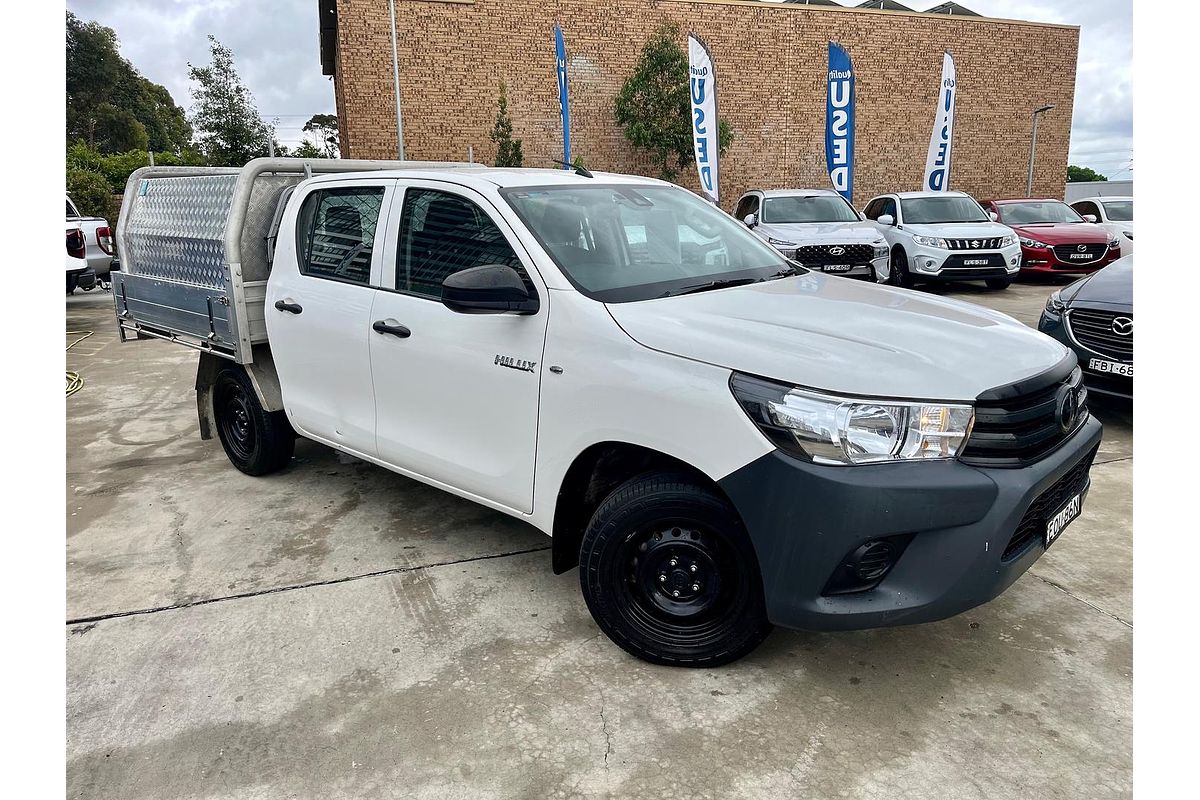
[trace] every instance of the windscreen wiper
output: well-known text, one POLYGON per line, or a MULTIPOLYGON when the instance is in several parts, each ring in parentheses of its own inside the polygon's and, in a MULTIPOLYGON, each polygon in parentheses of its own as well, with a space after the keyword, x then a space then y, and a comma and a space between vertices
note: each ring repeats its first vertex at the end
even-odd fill
POLYGON ((736 286, 745 285, 758 282, 758 278, 739 278, 737 279, 721 279, 683 287, 679 289, 664 292, 660 297, 676 296, 736 286))

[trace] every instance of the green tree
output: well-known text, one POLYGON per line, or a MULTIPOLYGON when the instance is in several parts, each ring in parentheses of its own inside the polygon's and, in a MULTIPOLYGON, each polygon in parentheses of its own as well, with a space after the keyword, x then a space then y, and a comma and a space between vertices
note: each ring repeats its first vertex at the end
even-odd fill
POLYGON ((113 197, 112 188, 104 176, 97 172, 79 169, 68 169, 66 183, 67 193, 75 203, 81 214, 88 216, 99 216, 107 219, 112 216, 113 197))
MULTIPOLYGON (((691 119, 691 105, 688 56, 678 43, 681 33, 678 25, 663 23, 644 46, 633 73, 617 95, 614 105, 615 117, 625 136, 634 146, 650 152, 664 180, 675 181, 680 170, 695 162, 691 119)), ((719 124, 719 152, 724 155, 734 138, 733 129, 722 119, 719 124)))
POLYGON ((292 157, 314 159, 327 158, 328 156, 325 151, 309 140, 306 139, 291 153, 292 157))
POLYGON ((521 167, 523 163, 523 140, 512 138, 513 128, 512 121, 508 111, 507 91, 505 83, 501 80, 497 119, 488 138, 497 145, 497 151, 495 166, 500 167, 521 167))
MULTIPOLYGON (((211 65, 201 67, 188 64, 188 74, 194 85, 192 91, 194 103, 191 121, 197 135, 197 145, 212 165, 241 166, 251 159, 267 155, 275 133, 274 128, 263 121, 256 108, 250 91, 242 82, 234 67, 233 52, 209 34, 211 65)), ((277 155, 282 148, 276 147, 277 155)))
POLYGON ((331 158, 338 158, 340 151, 339 129, 337 116, 332 114, 315 114, 303 125, 303 131, 307 133, 313 133, 317 140, 316 146, 321 148, 324 152, 324 157, 331 158))
POLYGON ((1106 176, 1095 171, 1089 167, 1081 167, 1073 165, 1068 165, 1068 182, 1083 182, 1108 181, 1106 176))
POLYGON ((66 17, 66 117, 68 141, 81 140, 104 152, 120 152, 136 146, 177 153, 187 146, 191 138, 191 130, 182 111, 165 88, 146 79, 119 53, 119 43, 115 31, 95 22, 84 23, 68 10, 66 17))

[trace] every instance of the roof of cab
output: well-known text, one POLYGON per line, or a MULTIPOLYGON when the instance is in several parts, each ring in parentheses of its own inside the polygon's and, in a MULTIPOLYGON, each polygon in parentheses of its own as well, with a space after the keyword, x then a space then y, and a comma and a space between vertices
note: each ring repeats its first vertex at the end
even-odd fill
POLYGON ((1070 202, 1075 203, 1087 201, 1095 202, 1116 201, 1131 201, 1135 198, 1131 196, 1105 195, 1103 196, 1096 196, 1081 198, 1070 202))
POLYGON ((360 179, 367 176, 388 179, 405 179, 438 180, 475 186, 489 184, 503 188, 526 186, 580 186, 621 183, 672 186, 672 184, 653 178, 613 173, 596 172, 589 178, 566 169, 498 168, 479 165, 463 165, 452 167, 381 170, 368 173, 336 173, 317 176, 310 180, 323 182, 349 178, 360 179))
POLYGON ((838 193, 832 189, 800 188, 794 189, 785 189, 753 190, 761 193, 766 197, 807 196, 823 196, 838 195, 838 193))

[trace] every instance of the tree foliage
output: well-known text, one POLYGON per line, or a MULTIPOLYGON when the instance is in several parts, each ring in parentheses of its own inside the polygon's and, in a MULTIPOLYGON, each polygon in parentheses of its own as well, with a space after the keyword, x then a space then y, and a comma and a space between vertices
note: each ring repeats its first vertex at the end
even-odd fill
MULTIPOLYGON (((618 94, 614 106, 616 120, 630 143, 651 153, 663 179, 675 181, 680 170, 695 162, 692 128, 688 55, 678 43, 681 33, 678 25, 663 23, 644 46, 633 72, 618 94)), ((732 127, 721 119, 719 125, 719 152, 724 155, 734 138, 732 127)))
MULTIPOLYGON (((254 158, 268 155, 274 139, 274 128, 261 119, 249 90, 242 82, 234 67, 233 52, 209 35, 211 64, 203 67, 188 65, 189 78, 193 83, 192 95, 194 102, 191 122, 195 130, 198 148, 212 165, 241 166, 254 158)), ((282 148, 276 147, 276 153, 281 154, 282 148)))
POLYGON ((497 117, 489 138, 497 147, 495 166, 500 167, 521 167, 523 163, 523 140, 512 138, 513 128, 512 121, 508 111, 507 91, 505 83, 501 80, 497 117))
POLYGON ((1095 171, 1089 167, 1083 167, 1072 165, 1068 165, 1068 182, 1085 182, 1108 181, 1106 176, 1095 171))
POLYGON ((95 171, 68 168, 66 179, 66 187, 67 193, 81 213, 86 216, 99 216, 107 219, 112 216, 113 197, 112 188, 103 175, 95 171))
MULTIPOLYGON (((303 132, 314 134, 317 141, 313 146, 322 150, 321 154, 302 157, 317 157, 338 158, 340 153, 340 145, 338 121, 337 116, 332 114, 315 114, 303 126, 303 132)), ((310 144, 306 140, 305 144, 310 144)))
POLYGON ((191 140, 191 131, 183 112, 165 88, 146 79, 119 53, 119 42, 113 30, 96 22, 83 22, 68 10, 66 14, 66 72, 67 140, 83 140, 91 147, 105 153, 120 152, 138 147, 179 153, 191 140))
MULTIPOLYGON (((144 150, 134 149, 124 153, 104 154, 87 147, 83 142, 78 142, 67 148, 66 159, 68 172, 73 170, 95 173, 103 177, 111 188, 118 193, 124 191, 129 175, 136 169, 149 165, 149 154, 144 150)), ((185 148, 180 153, 162 152, 155 153, 155 164, 161 166, 198 166, 207 163, 201 153, 191 148, 185 148)))

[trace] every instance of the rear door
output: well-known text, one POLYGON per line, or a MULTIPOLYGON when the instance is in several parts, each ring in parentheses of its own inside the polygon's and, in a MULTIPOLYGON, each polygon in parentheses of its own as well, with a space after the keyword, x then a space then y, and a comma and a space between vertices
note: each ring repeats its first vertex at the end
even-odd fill
POLYGON ((386 220, 396 181, 381 179, 354 179, 313 184, 299 201, 293 242, 278 242, 268 286, 265 310, 268 332, 286 409, 293 426, 302 433, 366 455, 375 456, 375 404, 370 363, 371 309, 382 272, 382 248, 377 239, 381 220, 386 220))
POLYGON ((371 320, 383 329, 369 335, 377 412, 378 456, 390 465, 520 512, 531 513, 542 359, 549 309, 548 292, 512 230, 486 198, 466 188, 434 181, 401 180, 393 207, 383 285, 376 298, 371 320), (441 283, 448 275, 466 268, 503 263, 517 270, 542 303, 534 315, 455 313, 441 303, 441 283))

